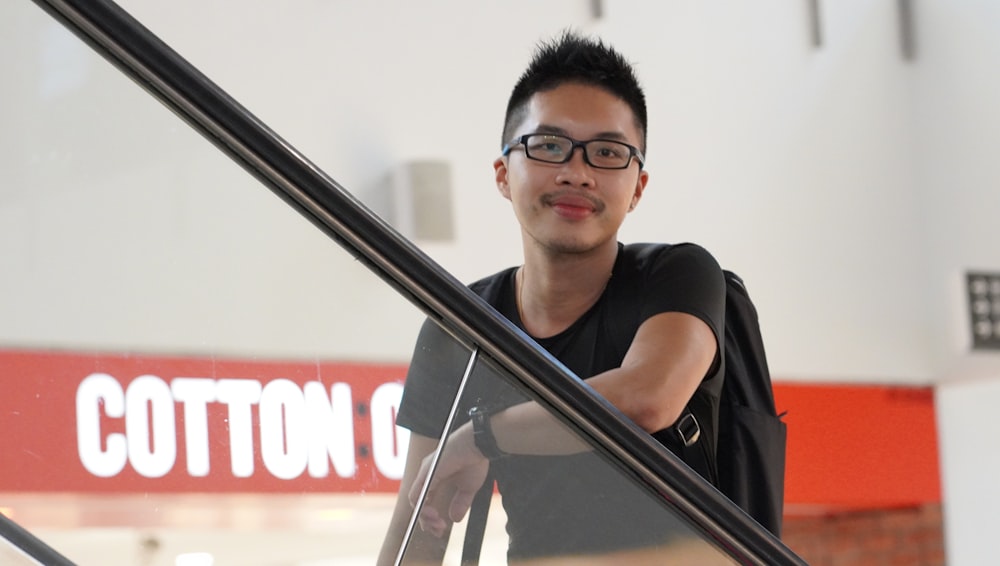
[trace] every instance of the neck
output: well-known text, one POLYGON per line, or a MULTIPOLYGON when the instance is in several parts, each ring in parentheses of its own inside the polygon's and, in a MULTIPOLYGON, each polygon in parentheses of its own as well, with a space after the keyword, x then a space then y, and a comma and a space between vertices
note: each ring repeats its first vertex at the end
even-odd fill
POLYGON ((515 279, 518 310, 523 324, 530 335, 537 337, 546 337, 555 335, 569 327, 597 302, 608 284, 617 255, 617 241, 611 240, 610 244, 584 253, 574 254, 525 253, 525 264, 519 270, 515 279))

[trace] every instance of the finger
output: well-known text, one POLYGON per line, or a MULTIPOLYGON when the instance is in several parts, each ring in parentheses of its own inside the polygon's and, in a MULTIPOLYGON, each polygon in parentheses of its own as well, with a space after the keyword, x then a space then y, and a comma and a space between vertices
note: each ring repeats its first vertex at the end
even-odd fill
POLYGON ((459 490, 454 494, 449 507, 449 518, 454 522, 458 522, 462 520, 470 508, 476 495, 476 491, 459 490))
POLYGON ((411 506, 415 507, 419 498, 420 492, 422 488, 422 483, 413 482, 415 483, 412 485, 408 494, 408 499, 411 506))
POLYGON ((425 506, 422 510, 418 520, 419 525, 422 531, 429 533, 437 537, 442 537, 447 526, 446 522, 432 506, 425 506))
MULTIPOLYGON (((411 506, 416 506, 425 482, 426 478, 425 468, 422 466, 411 485, 408 497, 411 506)), ((427 494, 430 495, 430 489, 427 494)))

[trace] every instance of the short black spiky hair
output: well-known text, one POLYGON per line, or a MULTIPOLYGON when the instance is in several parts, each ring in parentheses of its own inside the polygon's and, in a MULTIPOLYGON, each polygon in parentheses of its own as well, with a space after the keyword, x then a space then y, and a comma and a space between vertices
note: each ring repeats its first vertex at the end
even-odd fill
POLYGON ((582 37, 571 30, 567 30, 553 40, 539 43, 531 62, 516 84, 508 101, 501 144, 509 142, 523 118, 529 101, 536 93, 553 89, 566 83, 574 82, 599 87, 622 99, 632 110, 641 135, 641 150, 645 152, 647 125, 645 96, 631 64, 618 52, 599 39, 582 37))

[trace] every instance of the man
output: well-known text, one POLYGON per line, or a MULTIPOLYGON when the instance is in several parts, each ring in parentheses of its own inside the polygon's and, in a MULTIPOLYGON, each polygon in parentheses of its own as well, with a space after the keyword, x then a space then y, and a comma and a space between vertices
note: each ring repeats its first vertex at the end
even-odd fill
MULTIPOLYGON (((524 262, 470 286, 636 424, 676 450, 674 426, 700 385, 716 394, 697 398, 717 409, 725 294, 723 274, 712 256, 696 245, 622 246, 616 238, 623 220, 639 203, 650 176, 644 168, 647 121, 644 94, 628 61, 603 42, 567 33, 549 43, 543 43, 510 95, 499 156, 493 164, 497 189, 510 202, 521 228, 524 262)), ((440 562, 452 522, 463 518, 489 470, 493 470, 507 515, 510 561, 604 553, 668 543, 672 535, 659 517, 665 514, 640 495, 607 487, 615 481, 593 452, 535 403, 527 402, 509 387, 484 377, 465 398, 477 405, 471 421, 460 425, 450 436, 429 487, 419 526, 407 551, 408 558, 440 562)), ((420 333, 397 423, 413 431, 400 496, 379 563, 390 563, 427 475, 433 452, 464 366, 461 348, 447 346, 445 333, 429 322, 420 333)), ((714 439, 708 438, 701 446, 714 451, 714 439)), ((698 470, 710 478, 714 470, 698 470)))

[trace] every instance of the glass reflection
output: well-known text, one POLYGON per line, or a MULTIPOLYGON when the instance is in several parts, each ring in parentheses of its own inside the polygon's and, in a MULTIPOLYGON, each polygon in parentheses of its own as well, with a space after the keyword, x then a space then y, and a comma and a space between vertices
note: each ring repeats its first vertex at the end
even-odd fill
POLYGON ((699 563, 730 564, 728 558, 704 541, 686 523, 670 512, 661 499, 627 470, 591 445, 492 360, 470 354, 468 348, 430 321, 422 328, 408 373, 397 423, 411 431, 410 450, 393 523, 379 564, 389 564, 403 532, 403 519, 411 514, 407 503, 416 503, 421 514, 406 545, 404 564, 440 564, 443 556, 475 551, 477 541, 468 534, 482 528, 473 525, 484 508, 501 515, 493 524, 505 524, 506 537, 493 532, 482 563, 540 564, 552 562, 590 564, 688 563, 697 556, 699 563), (480 410, 488 412, 495 422, 513 414, 518 422, 530 421, 531 453, 513 454, 495 453, 489 461, 483 457, 470 416, 480 410), (440 454, 436 454, 437 438, 450 420, 451 424, 440 454), (470 517, 458 537, 452 530, 468 513, 470 517), (473 365, 468 380, 462 380, 471 358, 473 365), (478 502, 468 509, 474 494, 478 502), (426 493, 423 485, 428 473, 426 493))
MULTIPOLYGON (((11 56, 0 58, 1 165, 7 180, 0 185, 0 429, 0 448, 6 456, 0 474, 0 510, 77 564, 99 566, 174 566, 180 554, 210 553, 216 564, 371 564, 385 533, 402 472, 407 436, 393 424, 409 351, 424 315, 72 34, 29 1, 0 5, 0 42, 11 56)), ((3 547, 0 564, 17 562, 3 547)))
POLYGON ((0 539, 0 563, 11 566, 38 566, 40 563, 26 555, 14 546, 0 539))

